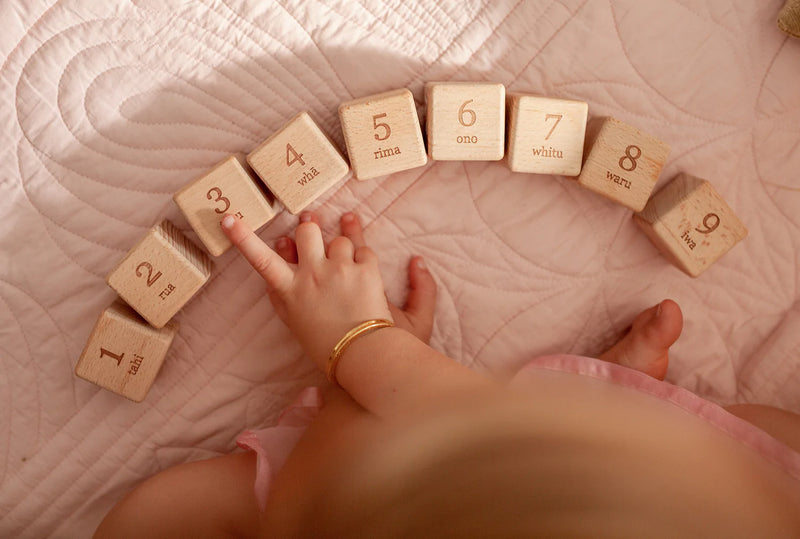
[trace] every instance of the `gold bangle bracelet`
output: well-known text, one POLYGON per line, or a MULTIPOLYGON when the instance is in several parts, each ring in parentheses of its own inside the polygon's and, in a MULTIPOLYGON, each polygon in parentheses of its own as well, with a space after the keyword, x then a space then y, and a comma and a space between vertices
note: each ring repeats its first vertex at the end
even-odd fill
POLYGON ((334 347, 328 359, 326 375, 329 381, 338 385, 336 377, 336 371, 340 358, 349 345, 357 338, 378 329, 388 327, 394 326, 393 322, 383 319, 373 319, 364 322, 353 328, 344 335, 334 347))

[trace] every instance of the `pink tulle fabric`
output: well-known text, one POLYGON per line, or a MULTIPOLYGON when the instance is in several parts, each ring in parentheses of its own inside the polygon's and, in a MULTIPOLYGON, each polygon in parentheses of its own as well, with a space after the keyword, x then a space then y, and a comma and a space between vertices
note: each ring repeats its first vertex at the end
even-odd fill
POLYGON ((254 486, 256 499, 261 511, 265 508, 270 485, 273 476, 283 465, 294 447, 308 426, 317 415, 323 403, 321 391, 319 387, 307 387, 298 396, 282 413, 276 426, 257 430, 246 430, 237 437, 236 442, 239 447, 256 452, 256 477, 254 486))
MULTIPOLYGON (((784 469, 791 476, 800 481, 800 454, 753 425, 732 415, 719 406, 675 385, 657 380, 638 371, 592 358, 572 355, 553 355, 538 357, 527 364, 515 375, 510 385, 516 387, 524 386, 528 377, 533 376, 536 370, 545 369, 591 377, 657 397, 701 418, 784 469)), ((255 485, 255 493, 260 509, 264 509, 273 475, 278 472, 307 427, 317 415, 323 403, 320 388, 310 387, 302 391, 292 404, 282 414, 276 426, 258 430, 247 430, 237 437, 237 444, 242 448, 252 450, 257 453, 257 465, 255 485)))

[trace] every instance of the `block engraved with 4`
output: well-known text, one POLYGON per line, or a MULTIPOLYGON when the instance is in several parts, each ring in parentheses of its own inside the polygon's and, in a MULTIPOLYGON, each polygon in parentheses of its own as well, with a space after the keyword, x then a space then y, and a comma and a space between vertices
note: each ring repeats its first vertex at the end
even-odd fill
POLYGON ((313 120, 307 112, 302 112, 293 118, 248 155, 247 159, 253 169, 275 196, 280 200, 290 213, 297 214, 314 201, 345 176, 349 171, 349 166, 337 148, 313 120))

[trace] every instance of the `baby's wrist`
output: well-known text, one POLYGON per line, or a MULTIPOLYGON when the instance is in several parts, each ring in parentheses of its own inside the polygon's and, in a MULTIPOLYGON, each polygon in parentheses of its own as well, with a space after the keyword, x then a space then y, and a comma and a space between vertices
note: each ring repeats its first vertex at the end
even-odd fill
POLYGON ((394 327, 393 321, 389 319, 370 319, 355 326, 344 335, 333 348, 327 360, 326 367, 326 374, 329 381, 338 385, 336 373, 339 362, 342 357, 355 342, 379 331, 383 329, 388 329, 394 327))

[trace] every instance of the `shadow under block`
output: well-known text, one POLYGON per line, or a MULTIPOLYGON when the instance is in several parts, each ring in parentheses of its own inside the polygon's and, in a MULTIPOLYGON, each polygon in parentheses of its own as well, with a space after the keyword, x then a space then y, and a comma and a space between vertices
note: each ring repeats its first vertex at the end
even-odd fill
POLYGON ((515 172, 577 176, 581 170, 588 112, 588 104, 581 101, 551 98, 524 94, 509 94, 507 104, 509 120, 508 143, 508 164, 510 169, 515 172))
POLYGON ((158 225, 152 228, 126 255, 118 265, 107 277, 106 281, 111 288, 154 327, 161 328, 177 313, 208 280, 211 272, 211 262, 205 254, 168 221, 164 220, 158 225))
POLYGON ((578 180, 582 186, 635 211, 641 211, 645 206, 659 177, 670 150, 669 145, 627 124, 612 118, 606 118, 603 123, 588 153, 578 180))
POLYGON ((220 222, 225 213, 229 213, 241 219, 251 230, 256 231, 276 216, 277 212, 255 179, 248 172, 249 166, 242 164, 236 156, 230 156, 201 177, 188 184, 176 193, 173 198, 208 251, 215 256, 219 256, 229 249, 232 245, 221 229, 220 222))
POLYGON ((75 368, 75 375, 136 402, 141 402, 147 394, 160 369, 169 348, 177 331, 177 324, 171 323, 160 329, 153 328, 135 313, 131 308, 118 300, 102 312, 88 340, 75 368))
POLYGON ((349 167, 341 154, 324 132, 320 129, 307 112, 302 112, 292 119, 247 156, 248 163, 276 197, 293 214, 298 214, 348 173, 349 167))
POLYGON ((496 83, 442 82, 430 82, 425 87, 427 114, 426 124, 427 134, 428 156, 434 160, 473 160, 496 161, 504 158, 505 146, 505 88, 503 84, 496 83))
POLYGON ((676 178, 653 195, 642 212, 634 215, 634 221, 667 258, 692 277, 698 276, 748 234, 747 229, 709 182, 681 172, 676 178))
POLYGON ((365 180, 425 165, 427 160, 420 124, 412 93, 406 89, 400 89, 342 103, 339 108, 340 119, 350 161, 355 177, 359 180, 365 180))

